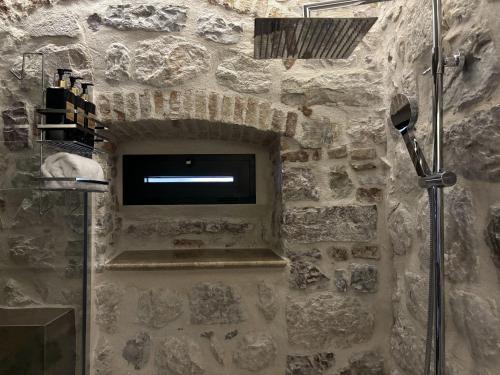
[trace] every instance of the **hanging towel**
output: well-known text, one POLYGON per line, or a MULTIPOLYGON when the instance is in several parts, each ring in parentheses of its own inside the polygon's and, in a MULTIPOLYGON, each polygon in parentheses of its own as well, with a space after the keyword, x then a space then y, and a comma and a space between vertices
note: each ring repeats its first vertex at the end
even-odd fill
MULTIPOLYGON (((102 167, 94 160, 73 154, 61 152, 47 157, 41 167, 41 172, 43 177, 78 177, 95 180, 104 180, 104 173, 102 167)), ((71 183, 60 181, 52 181, 47 184, 47 187, 54 188, 61 188, 68 187, 71 183)))

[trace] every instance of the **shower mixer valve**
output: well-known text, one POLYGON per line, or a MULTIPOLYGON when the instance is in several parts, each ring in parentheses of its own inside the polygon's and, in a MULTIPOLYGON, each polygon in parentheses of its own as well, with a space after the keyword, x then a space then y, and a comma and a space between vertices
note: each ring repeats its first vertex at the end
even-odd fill
MULTIPOLYGON (((465 63, 465 56, 460 50, 458 51, 452 55, 444 57, 443 62, 443 66, 448 68, 455 67, 461 70, 463 70, 465 63)), ((430 72, 432 71, 432 67, 428 67, 423 73, 422 71, 422 75, 426 75, 430 72)))

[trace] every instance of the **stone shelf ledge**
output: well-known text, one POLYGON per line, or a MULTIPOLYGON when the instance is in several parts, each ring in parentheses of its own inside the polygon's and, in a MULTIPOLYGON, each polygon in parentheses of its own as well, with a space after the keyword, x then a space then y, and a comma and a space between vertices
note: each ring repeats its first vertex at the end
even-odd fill
POLYGON ((121 253, 107 263, 105 269, 113 271, 143 271, 166 270, 207 269, 253 268, 277 268, 287 266, 287 261, 270 249, 183 249, 181 250, 138 250, 134 251, 128 250, 121 253))

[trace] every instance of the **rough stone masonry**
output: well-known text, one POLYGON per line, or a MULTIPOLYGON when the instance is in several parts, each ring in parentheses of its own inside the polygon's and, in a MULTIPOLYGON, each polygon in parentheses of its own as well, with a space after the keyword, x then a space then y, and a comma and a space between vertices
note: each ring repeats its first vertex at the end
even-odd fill
MULTIPOLYGON (((126 143, 139 147, 150 142, 200 142, 215 149, 243 144, 247 147, 265 147, 272 169, 273 188, 265 191, 258 211, 212 207, 173 213, 169 210, 128 210, 120 205, 117 155, 100 159, 113 185, 109 193, 94 196, 92 288, 91 374, 110 375, 139 371, 169 375, 217 374, 242 375, 420 374, 423 356, 425 260, 428 233, 424 192, 420 190, 400 138, 387 125, 387 104, 396 91, 419 97, 421 114, 428 113, 429 77, 419 75, 427 67, 431 36, 430 2, 396 0, 361 10, 380 19, 349 59, 344 61, 257 61, 252 58, 254 16, 301 16, 301 0, 173 0, 165 2, 21 1, 0 3, 0 111, 0 241, 6 256, 1 258, 0 303, 11 307, 57 305, 80 306, 81 284, 77 276, 81 249, 81 197, 8 193, 7 187, 23 187, 36 172, 37 156, 32 132, 15 125, 34 125, 33 108, 39 104, 39 63, 30 59, 23 84, 11 79, 9 68, 20 69, 19 50, 45 53, 48 79, 56 67, 68 67, 88 81, 93 79, 100 118, 112 124, 119 146, 126 143), (176 248, 217 246, 227 248, 269 246, 290 260, 285 269, 113 273, 103 265, 126 246, 137 250, 167 245, 176 248), (48 209, 42 218, 38 213, 39 199, 48 209)), ((446 164, 459 174, 459 186, 447 193, 447 227, 450 233, 446 254, 449 301, 447 330, 455 332, 449 346, 450 375, 494 374, 499 362, 498 302, 499 232, 498 63, 496 48, 500 34, 494 15, 500 12, 498 1, 445 0, 446 41, 453 49, 464 48, 468 57, 465 71, 446 75, 446 164)), ((420 116, 419 137, 430 132, 426 115, 420 116)))

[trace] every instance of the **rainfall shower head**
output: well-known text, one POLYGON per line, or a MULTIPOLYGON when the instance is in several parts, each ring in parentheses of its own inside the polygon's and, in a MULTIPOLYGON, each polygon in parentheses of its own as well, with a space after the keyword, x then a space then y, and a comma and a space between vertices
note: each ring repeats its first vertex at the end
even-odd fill
POLYGON ((280 59, 284 58, 305 59, 347 59, 359 43, 377 20, 377 18, 257 18, 255 21, 254 54, 255 59, 280 59))
POLYGON ((304 18, 255 18, 254 51, 254 58, 259 59, 281 59, 285 58, 302 59, 344 59, 348 58, 376 21, 377 17, 367 18, 309 18, 311 11, 346 7, 349 6, 370 4, 389 0, 332 0, 304 5, 304 18))

